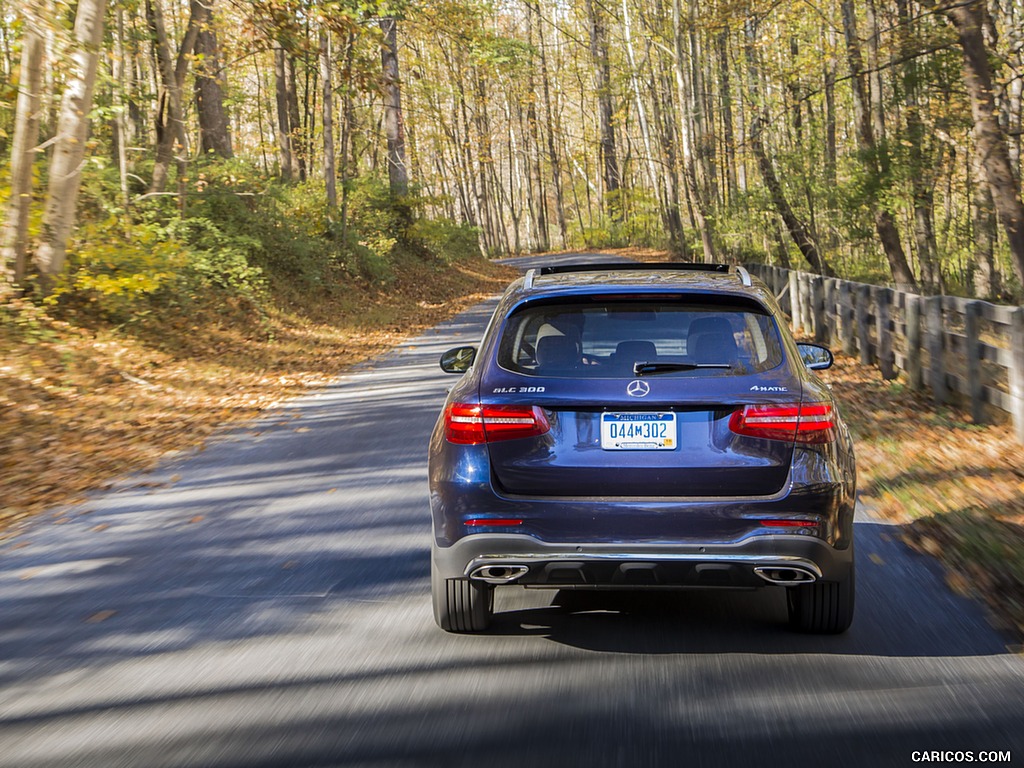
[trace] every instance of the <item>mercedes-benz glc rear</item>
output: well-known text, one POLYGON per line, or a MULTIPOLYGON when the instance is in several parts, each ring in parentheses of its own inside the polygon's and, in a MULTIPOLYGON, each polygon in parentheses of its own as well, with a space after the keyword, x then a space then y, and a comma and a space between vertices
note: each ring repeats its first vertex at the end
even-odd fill
POLYGON ((549 268, 529 273, 506 290, 479 345, 451 350, 441 359, 443 369, 463 375, 452 388, 431 439, 429 473, 433 529, 432 588, 435 619, 449 631, 480 631, 488 627, 496 587, 590 590, 781 587, 787 589, 790 622, 799 630, 830 633, 843 632, 852 621, 854 597, 853 530, 855 467, 851 440, 830 391, 810 369, 831 365, 831 354, 823 348, 794 343, 772 293, 744 272, 715 266, 638 264, 549 268))

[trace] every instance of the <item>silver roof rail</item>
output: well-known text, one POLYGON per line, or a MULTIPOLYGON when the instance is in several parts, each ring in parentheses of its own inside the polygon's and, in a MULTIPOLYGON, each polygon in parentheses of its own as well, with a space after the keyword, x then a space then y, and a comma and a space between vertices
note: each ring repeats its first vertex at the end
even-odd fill
POLYGON ((536 268, 530 268, 526 273, 524 279, 524 283, 523 287, 528 290, 532 289, 536 272, 536 268))
POLYGON ((748 287, 752 286, 751 278, 749 272, 742 266, 736 266, 735 270, 738 275, 741 282, 744 286, 748 287))

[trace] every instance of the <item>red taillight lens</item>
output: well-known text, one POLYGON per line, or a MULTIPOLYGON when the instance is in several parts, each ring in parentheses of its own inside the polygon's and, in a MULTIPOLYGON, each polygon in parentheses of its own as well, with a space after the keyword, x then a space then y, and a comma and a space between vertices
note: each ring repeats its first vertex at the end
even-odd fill
POLYGON ((729 425, 731 431, 737 434, 768 439, 790 441, 802 443, 822 443, 831 442, 835 437, 835 426, 832 414, 832 405, 824 403, 805 403, 803 404, 777 404, 747 405, 732 414, 729 425))
POLYGON ((490 405, 455 403, 448 407, 445 414, 446 436, 449 442, 460 444, 477 444, 512 439, 539 436, 549 431, 550 425, 542 409, 536 406, 502 405, 490 405))
POLYGON ((470 518, 465 521, 466 527, 515 527, 523 524, 523 520, 518 518, 470 518))

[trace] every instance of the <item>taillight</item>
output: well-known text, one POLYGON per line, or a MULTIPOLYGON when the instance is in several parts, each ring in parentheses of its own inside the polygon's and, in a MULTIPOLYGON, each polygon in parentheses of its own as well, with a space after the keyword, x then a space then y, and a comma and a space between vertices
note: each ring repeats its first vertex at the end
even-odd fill
POLYGON ((737 434, 768 439, 790 441, 802 443, 822 443, 831 442, 835 437, 835 426, 832 414, 832 405, 824 403, 777 404, 747 405, 732 414, 729 423, 730 430, 737 434))
POLYGON ((499 405, 490 405, 455 403, 447 407, 445 414, 446 437, 449 442, 460 444, 476 444, 521 438, 539 436, 549 431, 550 425, 542 409, 537 406, 499 405))

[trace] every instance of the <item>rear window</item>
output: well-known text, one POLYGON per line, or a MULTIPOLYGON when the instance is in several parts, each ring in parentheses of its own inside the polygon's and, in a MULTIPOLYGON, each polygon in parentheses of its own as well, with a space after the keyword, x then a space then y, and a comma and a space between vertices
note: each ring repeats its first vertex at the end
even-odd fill
POLYGON ((636 362, 714 365, 722 367, 666 372, 661 376, 734 376, 762 372, 782 364, 781 340, 774 318, 765 311, 747 304, 733 306, 680 300, 617 301, 595 305, 594 300, 573 304, 527 305, 508 318, 499 347, 498 364, 509 371, 534 376, 574 378, 632 378, 636 362))

